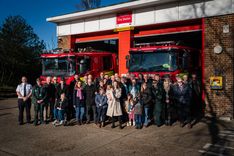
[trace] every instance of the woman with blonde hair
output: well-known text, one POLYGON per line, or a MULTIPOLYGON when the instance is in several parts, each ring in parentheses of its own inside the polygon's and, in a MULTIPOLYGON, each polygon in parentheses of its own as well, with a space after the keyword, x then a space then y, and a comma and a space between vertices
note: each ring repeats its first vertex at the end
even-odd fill
POLYGON ((115 117, 118 117, 119 124, 119 128, 122 129, 122 126, 121 117, 123 113, 122 112, 120 101, 121 93, 121 88, 119 86, 118 82, 116 81, 113 82, 113 87, 109 85, 107 86, 107 90, 106 92, 108 101, 106 102, 108 103, 107 116, 112 117, 112 128, 116 127, 115 126, 115 117))

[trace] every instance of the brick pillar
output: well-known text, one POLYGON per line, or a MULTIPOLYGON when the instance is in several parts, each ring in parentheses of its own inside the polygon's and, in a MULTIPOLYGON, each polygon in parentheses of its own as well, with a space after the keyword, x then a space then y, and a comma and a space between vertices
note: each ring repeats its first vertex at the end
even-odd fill
POLYGON ((119 40, 119 49, 118 56, 119 64, 118 62, 119 66, 119 72, 120 76, 122 74, 126 74, 128 71, 126 67, 126 56, 129 55, 129 51, 132 43, 131 41, 132 37, 132 31, 130 30, 126 30, 128 31, 123 31, 119 32, 119 36, 118 34, 119 40))
POLYGON ((58 37, 58 48, 67 49, 74 49, 75 45, 75 38, 73 36, 69 35, 65 36, 62 36, 58 37))
POLYGON ((205 98, 206 109, 205 107, 206 114, 216 115, 218 117, 224 117, 233 118, 233 88, 234 84, 233 79, 233 70, 234 36, 233 31, 234 33, 234 14, 229 15, 205 18, 205 37, 204 62, 205 66, 204 69, 205 87, 204 85, 205 93, 205 98), (223 90, 210 90, 209 80, 210 76, 223 76, 223 90), (214 54, 214 47, 219 44, 223 50, 221 54, 214 54), (229 32, 224 34, 223 30, 223 25, 229 25, 229 32))

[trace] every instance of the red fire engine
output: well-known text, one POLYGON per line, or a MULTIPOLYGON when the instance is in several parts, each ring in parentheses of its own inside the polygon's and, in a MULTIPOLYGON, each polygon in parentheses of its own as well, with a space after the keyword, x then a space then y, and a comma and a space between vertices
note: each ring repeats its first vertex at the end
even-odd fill
POLYGON ((166 74, 171 76, 172 79, 175 80, 175 74, 197 72, 195 73, 200 74, 201 65, 200 56, 200 51, 196 49, 186 46, 178 45, 180 44, 173 41, 167 41, 165 42, 145 43, 135 44, 135 47, 130 49, 130 56, 126 56, 127 62, 127 66, 129 73, 134 73, 132 74, 138 75, 139 73, 146 74, 160 74, 160 76, 162 76, 166 74))
POLYGON ((65 78, 67 84, 70 84, 71 81, 74 80, 74 76, 77 72, 81 77, 87 74, 91 74, 96 78, 102 71, 105 74, 111 75, 117 72, 117 61, 116 63, 117 58, 116 54, 108 52, 88 51, 72 52, 74 51, 68 50, 69 51, 56 50, 55 52, 53 51, 49 53, 46 53, 41 55, 42 63, 42 73, 41 78, 44 83, 45 81, 47 76, 57 76, 59 81, 60 81, 61 76, 65 78))

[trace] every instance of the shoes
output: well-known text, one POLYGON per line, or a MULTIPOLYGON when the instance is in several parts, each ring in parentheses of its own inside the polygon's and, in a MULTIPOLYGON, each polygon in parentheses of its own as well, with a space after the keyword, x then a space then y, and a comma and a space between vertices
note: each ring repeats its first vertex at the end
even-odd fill
POLYGON ((86 121, 86 124, 90 124, 90 121, 86 121))
POLYGON ((81 125, 81 121, 77 120, 76 123, 76 125, 81 125))
POLYGON ((57 124, 58 120, 54 120, 52 123, 53 125, 57 124))
POLYGON ((27 121, 27 124, 31 124, 32 122, 31 121, 27 121))
POLYGON ((181 129, 182 128, 184 127, 184 123, 182 121, 180 124, 181 129))
POLYGON ((60 122, 55 125, 58 126, 65 124, 64 123, 64 121, 62 119, 60 122))
POLYGON ((192 127, 193 126, 189 123, 188 122, 187 126, 190 130, 192 127))
POLYGON ((78 121, 78 124, 81 125, 82 125, 82 121, 78 121))
POLYGON ((105 127, 105 122, 102 122, 101 125, 101 127, 105 127))
POLYGON ((97 123, 95 123, 95 125, 97 128, 101 128, 98 126, 101 126, 97 123))
POLYGON ((34 126, 37 126, 39 124, 37 123, 39 122, 35 121, 33 122, 34 126))
POLYGON ((64 120, 63 123, 64 126, 68 126, 69 124, 67 120, 64 120))
POLYGON ((45 124, 45 125, 49 123, 46 121, 44 121, 40 124, 45 124))

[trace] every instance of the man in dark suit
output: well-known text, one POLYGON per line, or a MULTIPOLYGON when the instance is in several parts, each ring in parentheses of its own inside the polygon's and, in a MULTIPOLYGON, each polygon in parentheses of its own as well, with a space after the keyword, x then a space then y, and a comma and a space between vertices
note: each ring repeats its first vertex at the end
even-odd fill
POLYGON ((91 110, 93 113, 94 122, 96 123, 96 111, 95 100, 95 96, 96 88, 92 81, 92 79, 88 79, 87 85, 85 86, 84 91, 85 100, 86 108, 86 114, 87 122, 85 123, 89 124, 90 122, 91 110))
POLYGON ((177 108, 177 112, 178 118, 180 122, 180 126, 183 127, 187 122, 188 128, 191 128, 191 114, 190 107, 191 109, 190 103, 191 105, 192 92, 191 87, 187 84, 183 83, 182 79, 181 77, 177 75, 176 77, 177 81, 173 87, 174 99, 177 108))

